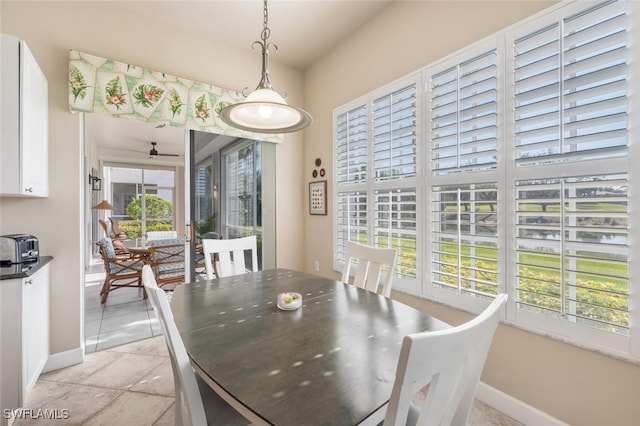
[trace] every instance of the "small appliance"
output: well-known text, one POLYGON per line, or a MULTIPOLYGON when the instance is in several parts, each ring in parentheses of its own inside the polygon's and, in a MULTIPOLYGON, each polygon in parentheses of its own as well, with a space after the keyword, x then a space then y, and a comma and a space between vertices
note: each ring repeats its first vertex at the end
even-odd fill
POLYGON ((5 265, 32 263, 39 261, 39 246, 38 239, 32 235, 24 234, 14 234, 10 235, 0 236, 0 264, 5 265))

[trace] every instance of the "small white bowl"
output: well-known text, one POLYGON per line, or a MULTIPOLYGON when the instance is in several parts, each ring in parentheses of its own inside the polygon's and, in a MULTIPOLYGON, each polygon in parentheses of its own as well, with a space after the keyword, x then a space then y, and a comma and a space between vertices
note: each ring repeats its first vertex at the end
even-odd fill
POLYGON ((282 293, 278 295, 277 300, 277 305, 279 309, 284 310, 294 310, 300 308, 302 304, 302 297, 299 293, 291 292, 286 293, 282 293))

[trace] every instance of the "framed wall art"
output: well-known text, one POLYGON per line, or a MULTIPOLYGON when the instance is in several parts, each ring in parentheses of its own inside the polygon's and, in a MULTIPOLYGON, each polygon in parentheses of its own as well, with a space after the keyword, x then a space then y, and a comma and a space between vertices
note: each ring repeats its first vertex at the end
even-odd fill
POLYGON ((327 196, 326 191, 327 185, 327 181, 309 182, 309 213, 312 215, 327 215, 327 196))

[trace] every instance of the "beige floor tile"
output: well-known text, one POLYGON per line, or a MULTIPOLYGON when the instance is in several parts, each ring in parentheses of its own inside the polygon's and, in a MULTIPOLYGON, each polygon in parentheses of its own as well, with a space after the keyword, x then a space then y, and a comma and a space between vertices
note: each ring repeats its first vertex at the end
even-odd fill
POLYGON ((106 350, 110 351, 136 354, 155 355, 168 357, 169 356, 164 336, 158 336, 160 337, 149 338, 136 342, 112 348, 106 350))
POLYGON ((154 426, 175 426, 175 403, 173 403, 162 415, 153 425, 154 426))
POLYGON ((48 410, 57 410, 58 415, 62 416, 66 412, 69 418, 47 419, 24 419, 13 424, 16 426, 28 426, 35 425, 39 426, 50 425, 81 425, 94 416, 102 409, 107 406, 125 391, 77 385, 72 385, 73 389, 61 397, 48 401, 43 402, 41 406, 32 408, 40 408, 48 410))
POLYGON ((92 426, 105 425, 105 426, 118 425, 133 425, 140 426, 153 425, 161 416, 173 403, 173 398, 134 392, 124 392, 109 405, 84 424, 92 426))
POLYGON ((49 402, 59 398, 73 390, 75 386, 74 384, 55 382, 42 380, 38 380, 31 391, 28 395, 25 403, 25 407, 33 408, 36 407, 44 407, 49 402))
MULTIPOLYGON (((97 371, 82 382, 82 384, 117 389, 127 390, 138 382, 152 370, 163 362, 164 357, 123 353, 105 352, 117 355, 119 357, 114 362, 110 363, 108 367, 97 371)), ((96 352, 98 354, 104 352, 96 352)))
POLYGON ((170 359, 167 356, 162 363, 152 370, 137 383, 129 389, 133 391, 139 391, 149 393, 174 397, 174 383, 173 372, 170 359))
POLYGON ((98 352, 87 355, 83 363, 62 369, 52 371, 41 375, 39 379, 68 383, 80 383, 97 371, 109 365, 122 356, 122 354, 104 351, 102 352, 98 352))

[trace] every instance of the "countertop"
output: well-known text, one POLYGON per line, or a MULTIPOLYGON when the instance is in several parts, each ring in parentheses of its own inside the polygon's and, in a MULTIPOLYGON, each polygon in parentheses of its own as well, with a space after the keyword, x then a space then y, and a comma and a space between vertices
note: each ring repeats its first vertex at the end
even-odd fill
POLYGON ((0 266, 0 280, 13 279, 19 279, 28 277, 34 274, 45 265, 53 260, 53 256, 40 256, 38 262, 29 263, 23 264, 14 264, 7 266, 0 266))

